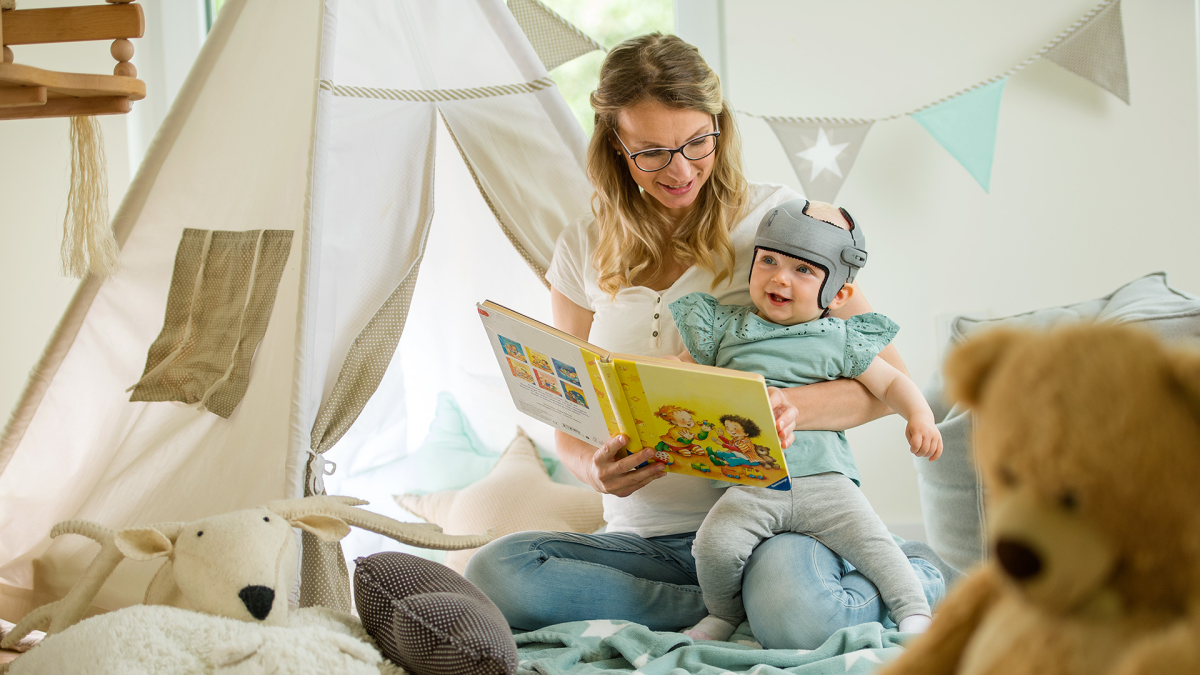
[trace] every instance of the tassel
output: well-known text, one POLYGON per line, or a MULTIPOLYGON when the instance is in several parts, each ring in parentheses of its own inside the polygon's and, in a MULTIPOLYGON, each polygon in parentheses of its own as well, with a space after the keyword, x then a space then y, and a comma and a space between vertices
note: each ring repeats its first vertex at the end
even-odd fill
POLYGON ((106 163, 100 126, 95 117, 89 116, 70 117, 71 164, 70 188, 64 223, 64 237, 61 251, 64 274, 81 279, 89 274, 103 279, 116 270, 119 254, 117 244, 109 223, 106 163))

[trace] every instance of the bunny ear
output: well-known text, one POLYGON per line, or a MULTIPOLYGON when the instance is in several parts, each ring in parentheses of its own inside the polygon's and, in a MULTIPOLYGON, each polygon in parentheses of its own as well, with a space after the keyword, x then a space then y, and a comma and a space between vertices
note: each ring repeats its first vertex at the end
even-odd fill
POLYGON ((157 529, 151 528, 132 528, 120 531, 116 536, 115 541, 117 547, 126 557, 136 560, 144 561, 168 555, 172 552, 174 545, 171 539, 157 529))
POLYGON ((350 533, 350 527, 345 521, 338 517, 315 514, 306 514, 288 519, 290 524, 314 535, 323 542, 331 543, 339 541, 350 533))
POLYGON ((1028 332, 1002 328, 996 328, 988 331, 970 339, 950 353, 945 362, 944 371, 947 391, 951 399, 968 407, 975 407, 979 402, 984 388, 996 366, 1013 346, 1028 337, 1028 332))

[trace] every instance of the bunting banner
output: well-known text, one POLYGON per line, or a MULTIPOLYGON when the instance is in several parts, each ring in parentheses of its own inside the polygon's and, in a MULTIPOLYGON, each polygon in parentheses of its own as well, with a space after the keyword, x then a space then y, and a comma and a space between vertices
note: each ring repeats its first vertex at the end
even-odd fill
POLYGON ((814 200, 830 202, 834 200, 853 164, 872 124, 868 121, 825 118, 794 118, 764 117, 786 152, 803 187, 805 195, 814 200))
POLYGON ((602 46, 538 0, 508 0, 508 7, 548 72, 578 57, 596 50, 605 50, 602 46))
POLYGON ((1048 50, 1044 56, 1062 67, 1094 83, 1110 92, 1128 104, 1130 100, 1128 76, 1123 31, 1120 9, 1120 0, 1116 0, 1110 4, 1096 8, 1092 13, 1081 19, 1079 28, 1064 35, 1059 43, 1048 50))
POLYGON ((990 179, 996 144, 1000 102, 1007 79, 1043 56, 1110 92, 1128 104, 1130 99, 1120 0, 1105 0, 1043 46, 1039 51, 1008 71, 908 112, 880 118, 858 119, 766 116, 742 112, 767 121, 783 147, 807 196, 828 202, 835 197, 845 180, 872 124, 912 117, 959 162, 986 192, 990 192, 990 179))
POLYGON ((990 192, 990 183, 1001 97, 1007 78, 1002 78, 911 114, 912 118, 922 125, 977 181, 986 192, 990 192))

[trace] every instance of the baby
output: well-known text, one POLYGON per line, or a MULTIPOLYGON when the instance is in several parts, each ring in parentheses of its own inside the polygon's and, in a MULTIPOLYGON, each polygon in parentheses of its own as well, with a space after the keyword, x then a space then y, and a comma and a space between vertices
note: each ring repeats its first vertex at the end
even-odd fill
MULTIPOLYGON (((867 258, 863 234, 845 210, 801 199, 784 203, 764 217, 757 232, 749 288, 753 306, 722 305, 705 293, 692 293, 669 305, 687 350, 679 355, 680 360, 761 373, 769 386, 792 387, 845 377, 857 379, 907 421, 906 434, 912 454, 934 460, 942 453, 942 441, 931 410, 914 382, 877 355, 897 333, 899 326, 878 313, 867 313, 844 320, 827 316, 850 298, 855 289, 850 283, 867 258)), ((894 621, 902 632, 922 632, 929 626, 931 611, 920 584, 908 560, 859 489, 859 475, 844 433, 831 431, 797 431, 785 454, 791 480, 791 492, 740 486, 729 487, 702 523, 693 546, 699 581, 709 616, 685 633, 699 639, 726 640, 746 615, 740 598, 743 568, 750 553, 762 540, 788 530, 813 536, 852 564, 878 587, 894 621)))

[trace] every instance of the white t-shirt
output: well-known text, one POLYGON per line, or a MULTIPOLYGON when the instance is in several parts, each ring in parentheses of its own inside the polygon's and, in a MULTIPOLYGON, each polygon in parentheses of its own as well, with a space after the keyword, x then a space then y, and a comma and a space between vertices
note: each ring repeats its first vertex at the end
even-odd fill
MULTIPOLYGON (((801 197, 787 186, 751 183, 747 215, 734 226, 731 236, 735 255, 735 266, 731 278, 712 289, 713 275, 697 266, 690 267, 667 289, 660 292, 642 286, 621 288, 614 299, 598 287, 598 272, 591 262, 597 233, 591 216, 569 226, 560 235, 546 278, 555 289, 580 306, 595 313, 588 341, 610 351, 658 357, 679 354, 684 348, 667 305, 688 294, 699 291, 711 294, 724 304, 749 304, 748 278, 753 256, 753 242, 759 223, 766 212, 783 202, 801 197)), ((627 532, 647 537, 695 531, 722 493, 707 482, 676 474, 668 474, 626 497, 603 495, 604 514, 608 532, 627 532)))

